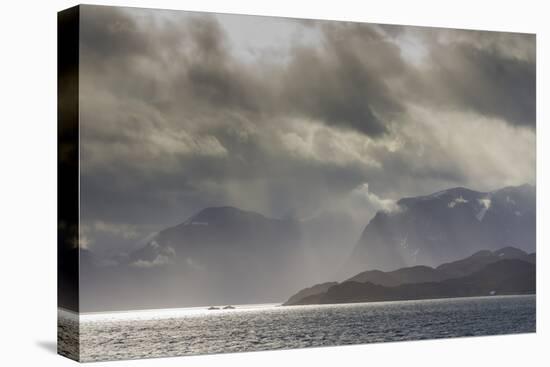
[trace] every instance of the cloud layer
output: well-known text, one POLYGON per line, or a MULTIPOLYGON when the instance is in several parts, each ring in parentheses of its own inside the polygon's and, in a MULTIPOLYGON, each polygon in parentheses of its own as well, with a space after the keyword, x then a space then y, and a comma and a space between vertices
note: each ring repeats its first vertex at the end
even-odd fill
POLYGON ((364 224, 378 209, 391 207, 393 201, 403 196, 426 194, 453 186, 465 186, 483 190, 535 181, 535 39, 534 35, 316 21, 84 6, 81 21, 81 125, 82 219, 90 228, 91 245, 104 250, 123 247, 139 237, 179 222, 208 205, 231 205, 278 217, 290 214, 306 217, 327 210, 338 210, 352 214, 364 224))

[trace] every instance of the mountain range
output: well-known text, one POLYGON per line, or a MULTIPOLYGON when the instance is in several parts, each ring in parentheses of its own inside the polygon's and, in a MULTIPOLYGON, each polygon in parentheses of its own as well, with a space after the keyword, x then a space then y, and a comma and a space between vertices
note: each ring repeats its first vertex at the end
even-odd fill
POLYGON ((341 283, 332 282, 320 284, 300 291, 288 299, 283 305, 295 305, 384 301, 426 299, 473 296, 503 295, 514 294, 535 294, 536 257, 534 253, 529 254, 516 248, 508 247, 492 252, 487 250, 478 252, 464 259, 443 264, 435 268, 424 266, 415 266, 388 272, 376 270, 363 272, 341 283))
POLYGON ((228 206, 204 208, 179 224, 159 231, 136 250, 105 261, 96 261, 91 250, 84 250, 86 256, 81 256, 80 278, 81 312, 155 308, 182 307, 201 305, 277 302, 308 284, 326 283, 303 294, 316 295, 319 288, 325 291, 336 285, 328 280, 343 280, 353 275, 359 278, 349 281, 364 284, 371 281, 380 286, 397 286, 405 283, 407 279, 417 282, 438 282, 474 273, 500 256, 493 252, 501 247, 506 257, 515 251, 535 252, 535 188, 525 185, 488 192, 479 192, 462 188, 449 189, 430 195, 398 200, 394 211, 379 211, 366 226, 361 234, 348 215, 336 212, 322 213, 306 220, 270 218, 258 213, 228 206), (477 260, 472 262, 465 257, 473 253, 477 260), (462 262, 448 262, 463 257, 462 262), (387 269, 401 269, 391 273, 387 269))
POLYGON ((379 211, 367 225, 344 267, 349 276, 365 269, 374 269, 387 270, 420 265, 436 266, 442 263, 465 257, 481 249, 494 250, 504 247, 515 247, 528 252, 534 252, 536 239, 536 200, 535 187, 530 185, 514 186, 490 192, 480 192, 464 188, 454 188, 438 192, 431 195, 399 199, 393 211, 379 211))
MULTIPOLYGON (((178 307, 215 304, 277 302, 287 296, 298 284, 303 285, 320 280, 324 269, 337 269, 334 264, 343 262, 354 242, 355 232, 346 217, 337 213, 324 213, 306 220, 270 218, 258 213, 226 206, 203 209, 180 224, 164 229, 153 236, 142 246, 126 255, 119 255, 110 262, 117 265, 98 267, 83 266, 81 276, 83 286, 81 308, 86 311, 178 307), (334 246, 336 239, 340 239, 340 247, 334 246), (347 242, 346 249, 341 248, 347 242)), ((329 270, 326 277, 334 274, 329 270)))

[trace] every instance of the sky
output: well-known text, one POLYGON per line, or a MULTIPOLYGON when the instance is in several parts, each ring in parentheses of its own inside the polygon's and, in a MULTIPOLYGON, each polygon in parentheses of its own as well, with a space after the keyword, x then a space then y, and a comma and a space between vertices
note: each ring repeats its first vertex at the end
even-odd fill
POLYGON ((362 229, 378 210, 390 209, 400 197, 423 195, 459 185, 484 192, 510 185, 535 184, 536 62, 535 35, 449 29, 139 9, 86 6, 81 14, 80 48, 81 246, 107 256, 141 246, 151 234, 181 222, 205 207, 229 205, 275 217, 310 218, 326 212, 345 213, 362 229))

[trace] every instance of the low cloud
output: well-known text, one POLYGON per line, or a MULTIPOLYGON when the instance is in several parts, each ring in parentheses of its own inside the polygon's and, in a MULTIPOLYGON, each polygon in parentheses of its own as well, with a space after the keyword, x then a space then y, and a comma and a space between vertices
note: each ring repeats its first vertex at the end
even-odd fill
POLYGON ((468 203, 468 200, 464 199, 461 195, 460 197, 454 199, 450 202, 448 203, 448 207, 451 208, 453 208, 458 205, 468 203))
POLYGON ((140 234, 135 226, 124 224, 109 223, 101 221, 96 221, 92 224, 94 229, 99 232, 103 232, 119 236, 125 239, 134 239, 139 238, 140 234))
POLYGON ((373 193, 369 191, 369 187, 368 183, 365 183, 353 190, 353 195, 366 202, 368 206, 373 208, 376 212, 380 210, 389 213, 395 212, 401 210, 395 201, 396 200, 388 199, 383 199, 373 193))
POLYGON ((476 213, 476 218, 480 221, 482 221, 487 211, 490 209, 492 201, 489 197, 485 197, 487 198, 478 199, 478 202, 480 206, 480 208, 477 214, 476 213))
POLYGON ((164 266, 169 265, 174 263, 175 251, 172 247, 166 247, 160 248, 156 242, 152 240, 152 242, 154 248, 160 251, 153 260, 146 260, 140 259, 130 264, 132 266, 142 268, 148 268, 164 266))

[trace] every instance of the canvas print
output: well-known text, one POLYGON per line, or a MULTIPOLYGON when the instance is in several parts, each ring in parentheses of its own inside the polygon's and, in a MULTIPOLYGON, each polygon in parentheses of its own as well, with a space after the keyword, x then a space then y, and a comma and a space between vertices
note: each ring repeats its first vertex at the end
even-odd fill
POLYGON ((59 12, 59 269, 58 352, 80 362, 297 348, 535 332, 536 328, 536 73, 536 37, 529 34, 316 20, 84 5, 59 12))

